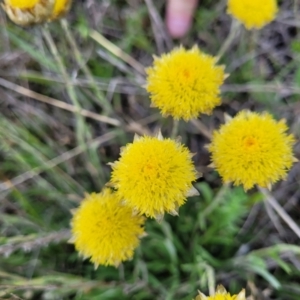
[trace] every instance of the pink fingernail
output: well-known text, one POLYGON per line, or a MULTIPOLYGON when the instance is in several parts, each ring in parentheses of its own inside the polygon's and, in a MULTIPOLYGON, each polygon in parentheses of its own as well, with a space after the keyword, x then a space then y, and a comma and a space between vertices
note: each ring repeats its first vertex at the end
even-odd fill
POLYGON ((177 15, 170 17, 167 16, 166 24, 167 22, 167 28, 171 36, 175 38, 179 38, 185 35, 190 28, 191 25, 190 18, 187 18, 184 14, 183 16, 177 15))

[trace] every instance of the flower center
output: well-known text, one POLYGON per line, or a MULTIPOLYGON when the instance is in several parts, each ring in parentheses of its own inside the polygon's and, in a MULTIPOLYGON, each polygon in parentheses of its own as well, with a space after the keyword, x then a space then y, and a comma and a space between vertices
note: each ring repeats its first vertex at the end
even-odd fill
POLYGON ((8 0, 8 4, 12 7, 14 8, 27 9, 33 8, 40 0, 8 0))
POLYGON ((162 171, 161 162, 159 158, 160 157, 152 157, 143 162, 142 164, 141 167, 141 176, 148 180, 154 181, 162 175, 162 171))
POLYGON ((251 137, 247 137, 244 141, 244 144, 246 148, 253 148, 256 144, 257 146, 257 140, 255 138, 251 137))
POLYGON ((154 162, 148 162, 150 163, 146 163, 144 167, 144 171, 145 175, 150 177, 153 178, 157 176, 157 164, 154 162))
POLYGON ((185 69, 184 69, 182 73, 183 73, 183 75, 186 79, 190 77, 191 73, 189 70, 185 69))

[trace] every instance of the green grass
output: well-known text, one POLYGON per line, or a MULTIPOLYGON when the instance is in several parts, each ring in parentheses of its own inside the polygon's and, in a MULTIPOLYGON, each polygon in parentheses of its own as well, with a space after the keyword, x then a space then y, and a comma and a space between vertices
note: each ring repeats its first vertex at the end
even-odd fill
MULTIPOLYGON (((70 209, 77 208, 85 192, 100 191, 109 178, 111 169, 107 164, 118 158, 121 147, 132 140, 134 134, 153 132, 160 127, 166 136, 171 135, 173 123, 171 118, 162 118, 156 109, 149 108, 149 98, 141 87, 144 80, 136 70, 93 40, 89 35, 93 28, 143 65, 148 66, 157 50, 148 10, 143 0, 130 3, 111 0, 107 10, 103 10, 102 1, 95 4, 101 13, 101 20, 93 19, 93 9, 77 2, 68 17, 69 29, 78 47, 78 54, 64 30, 65 24, 59 22, 23 29, 5 20, 3 11, 0 20, 0 145, 1 149, 0 186, 1 207, 0 212, 0 299, 83 299, 190 300, 196 296, 198 289, 207 294, 209 289, 221 283, 233 294, 244 288, 256 299, 299 300, 300 254, 299 240, 295 234, 264 202, 261 194, 256 188, 246 193, 239 187, 223 186, 217 173, 206 167, 209 163, 209 155, 203 146, 209 142, 204 133, 191 123, 180 123, 179 131, 183 141, 195 154, 195 166, 204 176, 194 185, 200 190, 200 196, 191 198, 180 208, 179 217, 166 216, 161 223, 148 219, 146 226, 148 236, 143 239, 132 261, 124 263, 118 268, 100 266, 96 271, 88 260, 83 261, 68 242, 69 236, 70 209), (96 116, 110 117, 114 125, 100 121, 96 116), (50 104, 42 102, 40 96, 30 91, 50 97, 50 104), (16 84, 29 90, 27 94, 19 88, 12 88, 7 82, 16 84), (81 108, 93 113, 87 116, 77 113, 81 108), (58 51, 56 58, 51 50, 51 43, 58 51), (64 104, 72 105, 73 112, 68 111, 64 104), (57 106, 53 99, 62 101, 57 106)), ((223 120, 223 112, 233 115, 242 109, 269 110, 277 119, 286 118, 292 131, 299 140, 299 68, 298 29, 291 24, 300 17, 294 13, 294 2, 281 0, 281 11, 278 20, 256 34, 243 30, 221 60, 231 74, 224 87, 223 104, 215 110, 212 116, 200 118, 207 130, 216 129, 223 120)), ((208 53, 217 54, 230 29, 230 17, 225 14, 224 5, 215 1, 202 1, 193 28, 187 37, 174 43, 189 47, 198 44, 208 53)), ((272 194, 296 222, 299 218, 299 165, 296 164, 286 181, 275 185, 272 194)), ((295 145, 295 155, 299 158, 299 144, 295 145)), ((163 6, 156 7, 159 14, 163 16, 163 6)))

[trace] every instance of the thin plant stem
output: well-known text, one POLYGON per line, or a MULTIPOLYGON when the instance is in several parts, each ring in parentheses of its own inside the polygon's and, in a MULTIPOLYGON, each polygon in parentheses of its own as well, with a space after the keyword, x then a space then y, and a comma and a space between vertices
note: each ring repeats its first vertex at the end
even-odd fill
POLYGON ((293 230, 296 235, 300 238, 300 229, 299 227, 294 221, 279 204, 275 198, 271 195, 269 191, 264 188, 258 187, 258 188, 263 195, 264 195, 265 199, 270 205, 278 214, 285 222, 290 228, 292 230, 293 230))
POLYGON ((212 134, 206 126, 206 125, 199 120, 197 119, 192 119, 191 122, 200 132, 204 136, 210 140, 211 140, 212 136, 212 134))
POLYGON ((255 29, 254 28, 251 32, 250 39, 249 52, 251 52, 255 53, 256 56, 257 49, 257 45, 259 38, 259 30, 255 29))
POLYGON ((102 92, 100 92, 98 88, 94 78, 86 64, 83 58, 75 40, 69 28, 68 21, 67 23, 66 19, 61 19, 61 25, 63 29, 67 39, 70 45, 75 56, 75 58, 79 66, 82 70, 86 77, 89 81, 90 85, 93 89, 97 98, 101 104, 104 111, 104 115, 109 115, 113 111, 110 103, 102 92))
POLYGON ((173 42, 168 33, 165 27, 160 15, 155 6, 152 0, 145 0, 145 2, 147 6, 151 20, 152 29, 156 43, 159 55, 160 54, 166 52, 166 50, 164 46, 166 45, 167 50, 170 51, 173 47, 173 42))
POLYGON ((299 4, 299 0, 294 0, 293 11, 293 12, 295 16, 296 19, 298 15, 299 4))
POLYGON ((225 183, 218 192, 216 196, 215 196, 213 200, 208 207, 204 210, 203 211, 201 215, 203 216, 201 217, 206 217, 213 212, 216 207, 223 201, 224 197, 229 189, 229 183, 225 183))
POLYGON ((226 52, 230 47, 232 44, 232 43, 236 37, 238 32, 240 28, 240 23, 237 21, 233 19, 231 25, 230 31, 227 37, 221 47, 217 55, 218 60, 222 59, 221 58, 226 52))
POLYGON ((120 135, 121 131, 117 129, 115 129, 94 139, 89 141, 83 146, 80 145, 68 151, 67 151, 56 157, 47 161, 45 161, 43 165, 33 168, 30 170, 23 173, 8 181, 2 182, 0 185, 0 193, 12 189, 30 179, 34 178, 44 172, 48 170, 52 169, 61 164, 77 156, 88 149, 93 147, 97 148, 104 143, 110 141, 116 137, 116 136, 120 135))
MULTIPOLYGON (((61 57, 50 33, 47 24, 42 28, 43 35, 58 66, 66 85, 66 89, 69 96, 75 108, 76 124, 76 136, 78 143, 82 148, 86 149, 86 142, 90 137, 90 133, 87 126, 86 127, 85 119, 80 112, 82 109, 77 97, 76 91, 74 86, 71 81, 61 57)), ((99 155, 97 155, 97 150, 91 147, 87 149, 85 154, 90 164, 94 166, 93 171, 93 177, 94 182, 100 185, 104 184, 105 180, 105 175, 101 166, 101 159, 99 155)))
MULTIPOLYGON (((300 1, 298 0, 294 0, 293 11, 294 16, 296 20, 296 22, 299 22, 300 19, 299 15, 298 11, 299 13, 299 6, 300 2, 299 4, 300 1)), ((299 38, 299 28, 297 28, 297 38, 299 38)))
POLYGON ((76 94, 74 87, 71 82, 68 75, 62 59, 55 44, 51 35, 48 28, 48 27, 47 23, 42 29, 42 33, 56 62, 62 75, 65 82, 67 91, 70 98, 76 110, 75 111, 77 123, 76 129, 76 133, 78 141, 81 146, 85 145, 84 123, 84 119, 82 115, 80 113, 81 107, 76 94))
POLYGON ((4 87, 13 91, 20 94, 30 98, 59 108, 67 111, 75 113, 80 113, 84 117, 108 124, 119 127, 122 125, 120 121, 116 119, 109 117, 84 109, 77 110, 75 106, 45 95, 38 93, 6 80, 0 77, 0 86, 4 87))
POLYGON ((178 136, 179 128, 179 120, 174 119, 173 121, 173 125, 171 134, 171 138, 174 138, 172 139, 176 138, 177 134, 178 136))
POLYGON ((95 40, 98 43, 116 56, 124 61, 128 64, 140 74, 144 77, 145 75, 145 67, 117 46, 111 42, 98 32, 94 30, 92 30, 90 34, 91 38, 95 40))
POLYGON ((206 269, 208 285, 209 293, 210 295, 214 295, 215 293, 216 280, 215 279, 215 272, 212 266, 208 265, 206 265, 206 269))

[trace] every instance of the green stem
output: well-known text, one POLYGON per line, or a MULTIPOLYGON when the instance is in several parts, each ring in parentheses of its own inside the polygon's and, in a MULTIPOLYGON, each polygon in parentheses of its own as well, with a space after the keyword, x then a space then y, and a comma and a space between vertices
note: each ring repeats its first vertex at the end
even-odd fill
POLYGON ((218 60, 222 59, 221 58, 226 52, 229 48, 236 37, 240 27, 240 23, 237 21, 233 19, 231 25, 230 31, 227 37, 221 47, 217 55, 218 60))
POLYGON ((174 118, 173 123, 173 125, 171 134, 171 138, 174 139, 177 137, 179 130, 179 120, 175 120, 174 118))
POLYGON ((92 88, 97 98, 102 106, 104 110, 104 115, 109 115, 113 110, 109 101, 108 102, 105 96, 98 88, 94 78, 86 64, 83 58, 75 40, 69 28, 68 22, 64 19, 61 19, 61 25, 63 29, 67 39, 70 45, 75 56, 75 58, 79 66, 82 70, 89 81, 92 88))
POLYGON ((76 131, 77 139, 80 145, 83 146, 85 145, 85 136, 84 131, 85 125, 83 116, 79 113, 81 109, 80 103, 79 102, 73 85, 69 77, 61 57, 50 33, 48 27, 47 23, 42 29, 42 33, 56 62, 63 77, 64 81, 66 85, 67 92, 76 110, 75 112, 76 118, 76 131))
POLYGON ((229 189, 229 184, 227 183, 225 183, 221 188, 210 204, 211 205, 207 206, 205 210, 201 214, 203 218, 206 217, 213 212, 216 207, 223 201, 224 197, 229 189))
MULTIPOLYGON (((47 25, 45 25, 42 31, 44 37, 57 64, 62 75, 65 83, 67 92, 75 108, 76 124, 76 136, 78 143, 82 148, 86 148, 86 141, 90 138, 90 134, 87 125, 86 127, 85 119, 80 112, 82 111, 81 106, 78 100, 75 88, 71 81, 57 48, 50 33, 47 25)), ((89 164, 87 165, 92 166, 89 170, 95 183, 101 186, 105 183, 105 174, 101 165, 100 157, 97 153, 97 150, 93 148, 88 148, 86 153, 89 164)))

